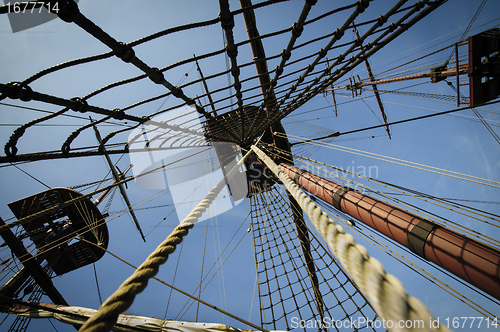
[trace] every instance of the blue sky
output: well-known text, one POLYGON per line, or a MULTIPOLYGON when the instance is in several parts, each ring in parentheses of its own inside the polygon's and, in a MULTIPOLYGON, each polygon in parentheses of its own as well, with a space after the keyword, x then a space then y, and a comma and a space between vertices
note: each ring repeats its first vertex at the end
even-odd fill
MULTIPOLYGON (((470 110, 451 115, 391 126, 392 140, 388 139, 383 128, 341 137, 331 143, 467 174, 500 182, 500 147, 470 110)), ((249 203, 247 199, 232 210, 196 225, 184 242, 175 285, 192 293, 199 283, 205 233, 208 233, 205 272, 235 233, 231 248, 242 238, 238 246, 200 297, 254 323, 259 323, 257 294, 253 302, 255 271, 249 227, 249 203)), ((0 15, 0 82, 21 81, 45 68, 67 61, 110 51, 107 47, 75 25, 57 19, 29 30, 12 34, 6 15, 0 15)), ((118 41, 130 42, 164 29, 218 17, 219 6, 216 0, 156 1, 99 1, 80 0, 79 7, 81 12, 118 41)), ((476 208, 500 214, 498 189, 334 150, 324 148, 312 155, 314 159, 340 167, 377 168, 377 178, 440 197, 466 199, 489 203, 469 203, 476 208)), ((452 0, 421 21, 369 60, 375 74, 458 41, 479 6, 480 1, 452 0)), ((108 220, 111 252, 138 266, 179 222, 170 208, 140 210, 144 207, 172 204, 170 194, 164 194, 152 202, 139 206, 139 202, 157 192, 137 187, 132 181, 127 191, 147 239, 144 243, 127 214, 123 213, 124 206, 117 194, 109 211, 113 214, 108 220)), ((379 124, 380 114, 372 92, 363 91, 364 102, 341 93, 336 94, 339 116, 334 115, 331 95, 316 97, 283 122, 288 134, 310 138, 334 131, 342 132, 379 124)), ((66 98, 82 96, 110 83, 142 74, 139 70, 114 57, 62 70, 46 76, 29 85, 33 90, 66 98)), ((217 25, 169 35, 135 47, 136 55, 150 66, 161 68, 186 58, 224 48, 221 27, 217 25)), ((447 318, 480 315, 373 246, 366 244, 370 254, 382 262, 388 272, 398 277, 411 295, 418 296, 441 321, 447 318)), ((100 180, 106 176, 109 167, 101 156, 68 160, 43 161, 19 165, 24 170, 51 187, 72 186, 100 180)), ((56 119, 27 131, 18 143, 20 153, 58 149, 70 133, 89 121, 67 117, 56 119)), ((89 266, 53 280, 70 305, 99 308, 93 268, 89 266)), ((47 189, 14 167, 1 167, 0 214, 5 221, 12 217, 7 203, 47 189)), ((110 109, 120 108, 165 92, 165 88, 144 80, 89 98, 90 104, 110 109)), ((381 96, 390 122, 455 108, 453 104, 386 94, 381 96)), ((37 102, 26 103, 5 98, 0 105, 0 142, 5 143, 18 125, 39 117, 41 113, 5 105, 18 105, 56 112, 59 107, 37 102)), ((257 23, 261 34, 289 27, 298 19, 304 1, 292 1, 256 11, 257 23)), ((171 290, 153 281, 126 313, 163 318, 171 290)), ((106 299, 133 270, 109 254, 96 263, 102 297, 106 299)), ((419 207, 438 213, 496 239, 500 238, 499 229, 436 208, 424 202, 419 202, 419 207)), ((490 0, 477 19, 470 35, 499 25, 500 19, 500 3, 490 0)), ((500 306, 488 301, 427 265, 422 266, 494 314, 500 312, 500 306)), ((198 79, 196 70, 191 63, 165 72, 166 79, 173 84, 198 79)), ((130 114, 142 116, 180 103, 173 98, 163 99, 130 110, 130 114)), ((305 29, 299 44, 322 31, 334 30, 346 18, 339 15, 339 20, 316 24, 312 30, 305 29)), ((245 326, 204 307, 197 319, 202 322, 223 322, 241 328, 245 326)), ((436 84, 425 83, 407 91, 454 95, 444 81, 436 84)), ((205 76, 226 70, 224 57, 199 61, 205 76)), ((392 1, 373 1, 361 20, 376 17, 392 6, 392 1)), ((287 38, 270 38, 263 43, 268 56, 279 53, 289 43, 287 38)), ((172 283, 177 264, 178 252, 160 269, 159 278, 172 283)), ((166 318, 175 318, 187 299, 173 291, 166 318)), ((500 120, 498 104, 480 111, 497 133, 500 120)), ((318 1, 309 17, 315 17, 338 6, 335 1, 318 1)), ((74 147, 96 143, 93 132, 85 131, 75 140, 74 147)), ((238 15, 234 30, 236 42, 247 39, 242 19, 238 15)), ((49 331, 53 328, 45 320, 33 320, 28 331, 49 331)), ((238 64, 249 62, 252 58, 248 44, 239 49, 238 64)), ((199 83, 184 90, 192 98, 205 93, 199 83)), ((122 170, 127 168, 130 158, 113 155, 112 159, 122 170)), ((211 91, 227 84, 227 77, 208 81, 211 91)), ((451 52, 446 51, 421 64, 441 63, 451 52)), ((193 322, 197 314, 193 307, 180 319, 193 322)), ((367 78, 365 66, 361 64, 351 75, 367 78)), ((72 331, 73 327, 53 321, 58 331, 72 331)), ((409 83, 379 86, 385 90, 399 89, 409 83)), ((255 74, 254 66, 241 69, 243 77, 255 74)), ((101 136, 118 127, 101 125, 101 136)), ((239 9, 239 1, 229 1, 231 10, 239 9)), ((354 32, 345 33, 347 40, 354 40, 354 32)), ((270 61, 269 68, 277 66, 279 59, 270 61)), ((338 51, 332 51, 330 59, 338 56, 338 51)), ((126 141, 126 135, 113 142, 126 141)), ((351 2, 338 1, 339 7, 351 2)), ((300 56, 302 50, 297 50, 294 56, 300 56)))

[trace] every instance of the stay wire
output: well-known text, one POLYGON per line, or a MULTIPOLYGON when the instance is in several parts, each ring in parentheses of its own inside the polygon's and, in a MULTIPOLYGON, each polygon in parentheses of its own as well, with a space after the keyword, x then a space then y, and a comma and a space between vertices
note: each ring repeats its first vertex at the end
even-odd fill
MULTIPOLYGON (((462 41, 465 37, 471 28, 477 18, 485 5, 487 1, 488 0, 483 0, 479 7, 476 11, 473 17, 463 33, 459 41, 462 41)), ((454 51, 452 51, 445 63, 444 66, 447 66, 449 62, 453 56, 454 55, 454 51)))

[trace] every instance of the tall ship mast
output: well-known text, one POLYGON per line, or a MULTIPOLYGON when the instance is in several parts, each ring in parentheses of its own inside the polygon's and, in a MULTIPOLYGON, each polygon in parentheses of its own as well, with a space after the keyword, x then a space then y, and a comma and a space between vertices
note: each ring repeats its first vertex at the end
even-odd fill
POLYGON ((9 2, 0 7, 0 19, 3 25, 0 76, 0 141, 5 145, 0 156, 2 187, 0 205, 0 326, 6 331, 434 331, 464 330, 487 331, 498 328, 500 307, 499 108, 500 50, 499 5, 492 1, 387 1, 243 0, 99 3, 66 0, 41 2, 9 2))

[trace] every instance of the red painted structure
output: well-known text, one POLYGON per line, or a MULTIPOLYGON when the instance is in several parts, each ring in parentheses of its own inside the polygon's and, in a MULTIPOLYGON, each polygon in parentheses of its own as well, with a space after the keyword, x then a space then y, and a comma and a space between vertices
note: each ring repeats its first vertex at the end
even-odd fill
POLYGON ((500 252, 496 249, 448 229, 392 205, 382 202, 364 194, 313 174, 289 164, 281 163, 279 167, 301 187, 313 195, 332 205, 339 210, 347 214, 405 246, 420 256, 438 265, 494 297, 500 300, 500 252))

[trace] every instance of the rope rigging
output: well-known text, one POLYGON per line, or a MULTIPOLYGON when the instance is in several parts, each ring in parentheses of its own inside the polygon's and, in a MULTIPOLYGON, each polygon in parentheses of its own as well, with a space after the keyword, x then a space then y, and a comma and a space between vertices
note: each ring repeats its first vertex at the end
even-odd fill
MULTIPOLYGON (((335 132, 308 122, 316 119, 294 120, 303 114, 312 115, 320 107, 305 111, 303 105, 323 94, 326 89, 348 81, 359 65, 442 4, 446 0, 422 1, 406 5, 404 0, 384 10, 378 18, 362 14, 376 5, 364 0, 326 11, 319 10, 316 1, 304 0, 292 26, 272 28, 261 35, 242 38, 237 26, 256 9, 276 7, 285 0, 271 0, 230 11, 228 0, 219 0, 219 17, 166 29, 130 42, 120 42, 104 24, 100 27, 82 14, 74 1, 64 1, 65 10, 58 16, 112 50, 47 68, 24 80, 0 83, 0 101, 8 97, 23 102, 38 101, 56 105, 59 110, 54 112, 34 109, 48 114, 26 122, 19 121, 4 147, 5 155, 0 157, 0 164, 16 166, 28 162, 57 159, 70 160, 88 156, 136 153, 135 160, 146 160, 151 151, 196 146, 214 147, 218 141, 237 143, 245 152, 264 131, 273 138, 258 146, 272 142, 276 146, 268 150, 273 159, 286 160, 287 150, 275 142, 294 141, 293 160, 301 165, 319 165, 309 156, 323 148, 352 153, 485 185, 497 189, 500 183, 424 165, 338 146, 334 142, 379 138, 384 135, 356 137, 343 135, 385 127, 390 137, 389 126, 434 116, 462 111, 465 107, 389 123, 383 109, 381 121, 364 98, 360 98, 376 116, 381 125, 369 126, 369 120, 346 132, 335 132), (74 98, 55 87, 50 93, 42 89, 42 77, 47 79, 72 67, 96 62, 101 60, 130 67, 119 80, 96 84, 74 98), (138 46, 157 39, 174 48, 172 40, 187 36, 193 31, 218 28, 219 23, 225 46, 208 42, 204 51, 192 56, 181 55, 188 43, 174 53, 184 57, 160 67, 154 54, 145 54, 138 46), (174 114, 176 109, 187 105, 193 106, 189 121, 176 117, 161 122, 156 116, 174 114), (267 56, 242 57, 243 50, 260 42, 266 43, 267 56), (51 120, 65 116, 83 120, 76 130, 64 132, 64 125, 51 120), (29 146, 32 137, 41 138, 45 131, 63 129, 47 144, 29 146), (103 136, 98 145, 90 145, 88 128, 102 129, 103 136), (199 61, 207 75, 194 78, 187 75, 199 61), (356 26, 368 31, 352 40, 343 35, 356 26), (275 69, 249 74, 253 66, 262 66, 267 62, 275 69), (90 125, 86 119, 70 112, 92 112, 95 119, 90 125), (118 104, 112 92, 121 93, 119 87, 129 87, 133 93, 123 93, 118 104), (272 129, 279 121, 292 130, 287 134, 272 129), (127 136, 145 127, 149 121, 155 125, 127 140, 127 136), (225 71, 212 65, 209 61, 226 63, 225 71), (175 86, 171 83, 178 73, 185 73, 175 86), (144 146, 143 150, 130 148, 132 143, 144 146), (340 22, 337 30, 332 29, 331 21, 340 22), (266 84, 259 81, 266 75, 270 77, 266 84), (288 43, 274 43, 276 36, 288 43)), ((406 295, 405 290, 332 221, 336 218, 361 234, 365 230, 342 214, 328 216, 303 202, 314 196, 294 198, 286 193, 280 183, 272 178, 273 188, 249 193, 251 225, 248 232, 252 234, 256 269, 255 291, 259 293, 260 325, 237 319, 259 330, 291 329, 290 318, 323 320, 329 317, 347 319, 357 314, 367 322, 358 329, 377 331, 368 321, 420 318, 430 313, 419 301, 406 295), (293 201, 298 200, 305 212, 315 212, 309 218, 315 223, 322 238, 300 221, 301 209, 293 201), (365 274, 375 275, 372 280, 363 279, 365 274), (333 257, 327 246, 338 255, 333 257)), ((134 198, 127 208, 112 213, 106 220, 95 218, 81 202, 96 194, 113 190, 102 212, 109 211, 116 188, 139 177, 123 177, 113 185, 104 186, 109 179, 107 175, 103 181, 86 180, 73 188, 98 187, 91 193, 67 202, 58 209, 74 205, 85 218, 88 224, 81 231, 68 233, 69 242, 91 232, 98 238, 96 228, 133 210, 174 207, 169 201, 173 185, 141 200, 134 198), (148 203, 159 199, 167 200, 154 205, 148 203)), ((221 268, 234 250, 247 238, 245 232, 225 259, 223 255, 244 224, 244 220, 225 248, 221 248, 218 220, 212 234, 216 259, 208 270, 204 248, 198 285, 176 317, 189 316, 188 311, 197 301, 195 321, 203 319, 199 307, 201 295, 217 274, 222 308, 227 309, 224 281, 228 274, 221 268)), ((390 193, 365 187, 370 192, 413 209, 414 198, 499 228, 499 215, 457 203, 459 199, 443 199, 373 179, 390 193), (409 204, 395 196, 401 194, 410 199, 409 204)), ((122 311, 129 307, 137 294, 157 271, 147 261, 119 290, 103 303, 99 312, 81 329, 87 331, 88 325, 97 324, 98 330, 111 328, 122 311)), ((363 233, 366 239, 466 303, 469 299, 446 288, 445 284, 387 246, 369 233, 363 233)), ((162 264, 191 226, 183 224, 150 259, 162 264)), ((425 216, 454 227, 497 247, 500 242, 494 237, 420 209, 425 216)), ((416 61, 428 58, 424 56, 376 75, 370 74, 370 81, 429 68, 431 61, 410 67, 416 61)), ((382 93, 450 101, 457 101, 445 94, 398 90, 377 90, 382 93)), ((171 216, 173 209, 154 216, 147 236, 171 216)), ((183 170, 172 158, 147 173, 163 172, 165 168, 183 170)), ((30 222, 34 216, 28 216, 0 227, 0 231, 30 222)), ((49 241, 39 252, 32 246, 29 251, 40 255, 55 248, 59 243, 49 241)), ((471 301, 467 302, 482 314, 495 317, 489 310, 471 301)), ((205 184, 197 183, 184 191, 194 193, 205 184)), ((37 216, 49 215, 57 209, 42 210, 37 216)), ((325 122, 333 116, 331 104, 329 116, 317 119, 325 122)), ((194 201, 186 198, 181 204, 190 206, 194 201)), ((344 175, 344 183, 358 184, 344 175)), ((232 316, 223 310, 223 322, 232 316)), ((335 113, 341 104, 334 99, 335 113)), ((495 105, 498 101, 490 101, 485 106, 495 105)), ((209 226, 207 221, 205 232, 206 241, 209 226)), ((95 265, 94 272, 100 297, 95 265)), ((0 103, 4 106, 26 107, 0 103)), ((190 181, 199 176, 193 173, 190 181)))
MULTIPOLYGON (((307 214, 316 228, 324 238, 333 252, 339 259, 344 267, 354 279, 362 291, 367 295, 375 310, 383 319, 394 321, 407 320, 411 317, 419 319, 432 317, 425 306, 417 299, 407 295, 399 280, 386 273, 382 265, 375 259, 370 257, 363 246, 356 244, 351 236, 345 233, 341 226, 336 225, 334 221, 321 211, 319 207, 305 195, 293 181, 268 157, 257 147, 252 146, 252 148, 273 172, 283 183, 289 192, 293 195, 307 214)), ((439 325, 438 330, 449 330, 443 325, 439 325)), ((427 321, 426 328, 431 329, 427 321)))

